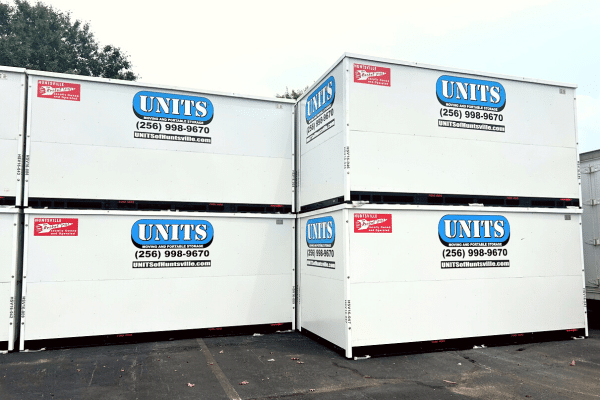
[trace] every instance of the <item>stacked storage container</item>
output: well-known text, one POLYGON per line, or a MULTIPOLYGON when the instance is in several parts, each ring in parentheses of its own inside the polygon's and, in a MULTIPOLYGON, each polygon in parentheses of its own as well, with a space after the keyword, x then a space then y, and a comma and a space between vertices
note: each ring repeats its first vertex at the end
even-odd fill
POLYGON ((16 68, 0 67, 0 305, 0 318, 3 322, 0 326, 0 348, 4 349, 13 350, 18 333, 19 309, 19 301, 21 285, 20 265, 21 247, 20 239, 22 232, 22 214, 17 206, 21 205, 23 185, 23 161, 25 90, 25 70, 16 68))
POLYGON ((27 348, 29 341, 64 338, 268 324, 292 325, 294 313, 292 302, 294 252, 293 151, 293 103, 289 101, 194 91, 58 74, 28 71, 27 144, 28 168, 24 191, 25 216, 24 273, 21 348, 27 348))
POLYGON ((582 226, 585 269, 587 299, 592 301, 590 305, 594 304, 600 309, 600 149, 580 154, 582 188, 583 210, 583 222, 582 226))
POLYGON ((299 99, 296 116, 299 183, 298 279, 299 329, 309 331, 344 349, 349 358, 358 347, 547 331, 586 330, 580 227, 581 218, 574 86, 465 71, 346 54, 299 99))

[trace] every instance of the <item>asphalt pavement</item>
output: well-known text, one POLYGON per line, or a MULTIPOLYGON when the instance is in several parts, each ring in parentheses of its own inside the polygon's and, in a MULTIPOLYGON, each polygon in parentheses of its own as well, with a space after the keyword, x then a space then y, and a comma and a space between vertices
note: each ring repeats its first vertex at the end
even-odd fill
POLYGON ((0 355, 0 399, 224 399, 382 399, 600 399, 600 330, 592 329, 588 338, 509 345, 378 357, 351 360, 298 332, 285 332, 257 335, 199 338, 154 342, 47 350, 36 352, 17 352, 0 355))

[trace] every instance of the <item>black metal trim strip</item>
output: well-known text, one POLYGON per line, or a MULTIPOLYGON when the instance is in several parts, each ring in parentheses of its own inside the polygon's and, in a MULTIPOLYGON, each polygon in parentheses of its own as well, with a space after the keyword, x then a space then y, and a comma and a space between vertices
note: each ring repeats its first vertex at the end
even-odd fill
POLYGON ((119 334, 49 339, 29 340, 25 341, 25 349, 34 350, 45 348, 50 349, 82 347, 119 344, 151 342, 197 338, 250 335, 256 333, 275 333, 279 331, 288 331, 292 329, 292 322, 236 326, 222 327, 155 332, 149 332, 126 334, 128 333, 119 334))
POLYGON ((169 210, 188 211, 240 213, 259 213, 282 214, 291 214, 292 205, 264 204, 226 203, 202 203, 180 202, 151 201, 123 200, 105 200, 83 199, 57 198, 29 198, 28 205, 32 208, 96 210, 117 210, 162 211, 169 210))
MULTIPOLYGON (((459 350, 472 349, 474 345, 480 346, 482 344, 488 347, 551 341, 567 340, 573 337, 580 337, 585 336, 585 328, 577 328, 574 329, 534 332, 515 333, 511 334, 495 335, 461 338, 457 339, 445 339, 426 341, 403 343, 397 343, 367 346, 352 347, 352 353, 353 357, 362 357, 368 355, 372 357, 434 352, 438 351, 459 350)), ((301 333, 329 348, 341 355, 345 357, 345 350, 329 341, 318 336, 309 330, 302 328, 301 333)))
POLYGON ((345 203, 344 202, 344 198, 345 197, 342 196, 338 197, 314 203, 304 206, 301 207, 300 212, 307 212, 328 207, 337 205, 345 203))
POLYGON ((371 204, 396 204, 419 205, 448 205, 452 206, 463 205, 467 205, 477 203, 487 207, 508 207, 531 208, 565 208, 571 206, 580 207, 579 199, 575 198, 549 198, 506 196, 469 195, 451 194, 413 193, 383 192, 363 192, 353 191, 351 194, 351 201, 349 202, 344 202, 343 197, 339 197, 307 205, 301 207, 300 212, 306 212, 344 203, 350 203, 352 201, 365 201, 371 204))
POLYGON ((405 204, 428 205, 466 205, 477 203, 492 207, 511 207, 534 208, 565 208, 569 206, 579 207, 579 199, 569 198, 551 198, 504 196, 468 195, 448 194, 402 193, 370 192, 351 192, 351 201, 367 201, 374 204, 405 204))
POLYGON ((16 197, 12 196, 8 196, 4 197, 0 197, 0 206, 16 206, 16 197))

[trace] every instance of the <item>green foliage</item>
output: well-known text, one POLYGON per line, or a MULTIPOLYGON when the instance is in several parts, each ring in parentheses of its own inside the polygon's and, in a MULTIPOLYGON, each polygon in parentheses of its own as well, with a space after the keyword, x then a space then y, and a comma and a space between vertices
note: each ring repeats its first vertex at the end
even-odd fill
POLYGON ((282 94, 276 94, 277 99, 278 98, 293 99, 295 100, 299 98, 308 88, 308 86, 307 85, 304 89, 300 89, 296 90, 292 89, 291 93, 287 87, 286 86, 286 91, 282 94))
POLYGON ((27 0, 15 0, 15 6, 0 3, 0 65, 18 67, 53 72, 127 80, 135 80, 139 77, 131 71, 131 64, 127 55, 117 47, 107 45, 101 48, 96 41, 88 23, 83 23, 79 20, 71 21, 70 14, 61 12, 49 6, 39 2, 31 6, 27 0))

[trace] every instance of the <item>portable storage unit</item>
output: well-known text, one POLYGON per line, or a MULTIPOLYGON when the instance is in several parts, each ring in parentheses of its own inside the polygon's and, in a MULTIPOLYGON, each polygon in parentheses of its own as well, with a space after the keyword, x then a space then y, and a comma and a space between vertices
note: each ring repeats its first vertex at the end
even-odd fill
POLYGON ((25 209, 24 267, 21 348, 27 348, 35 340, 210 328, 236 327, 268 324, 283 325, 294 324, 293 286, 295 221, 293 215, 261 215, 257 214, 80 210, 45 210, 25 209))
POLYGON ((296 117, 299 158, 299 211, 304 212, 352 200, 376 203, 465 205, 471 203, 498 206, 544 207, 579 206, 579 188, 577 178, 577 142, 574 85, 533 80, 348 54, 344 54, 299 100, 296 117), (547 179, 548 171, 552 171, 552 179, 547 179))
POLYGON ((0 308, 0 321, 5 321, 3 326, 0 327, 0 348, 4 349, 13 350, 16 343, 17 337, 19 318, 19 309, 22 277, 21 273, 22 219, 22 213, 17 209, 13 207, 0 207, 0 301, 2 305, 0 308))
POLYGON ((24 163, 23 156, 25 109, 25 86, 26 80, 25 69, 0 66, 0 205, 17 206, 22 205, 23 173, 23 167, 24 163))
POLYGON ((28 179, 25 186, 25 205, 42 208, 119 209, 288 213, 293 211, 293 100, 273 99, 145 85, 138 83, 32 71, 27 71, 29 82, 27 121, 27 153, 30 161, 28 179))
POLYGON ((348 358, 360 347, 488 336, 571 330, 587 334, 580 227, 581 209, 492 208, 477 206, 403 206, 351 204, 300 214, 298 264, 300 271, 298 299, 300 311, 299 329, 309 331, 343 349, 348 358))
POLYGON ((582 223, 585 272, 587 296, 588 300, 596 300, 600 305, 600 150, 580 154, 581 170, 581 179, 583 210, 582 223))

